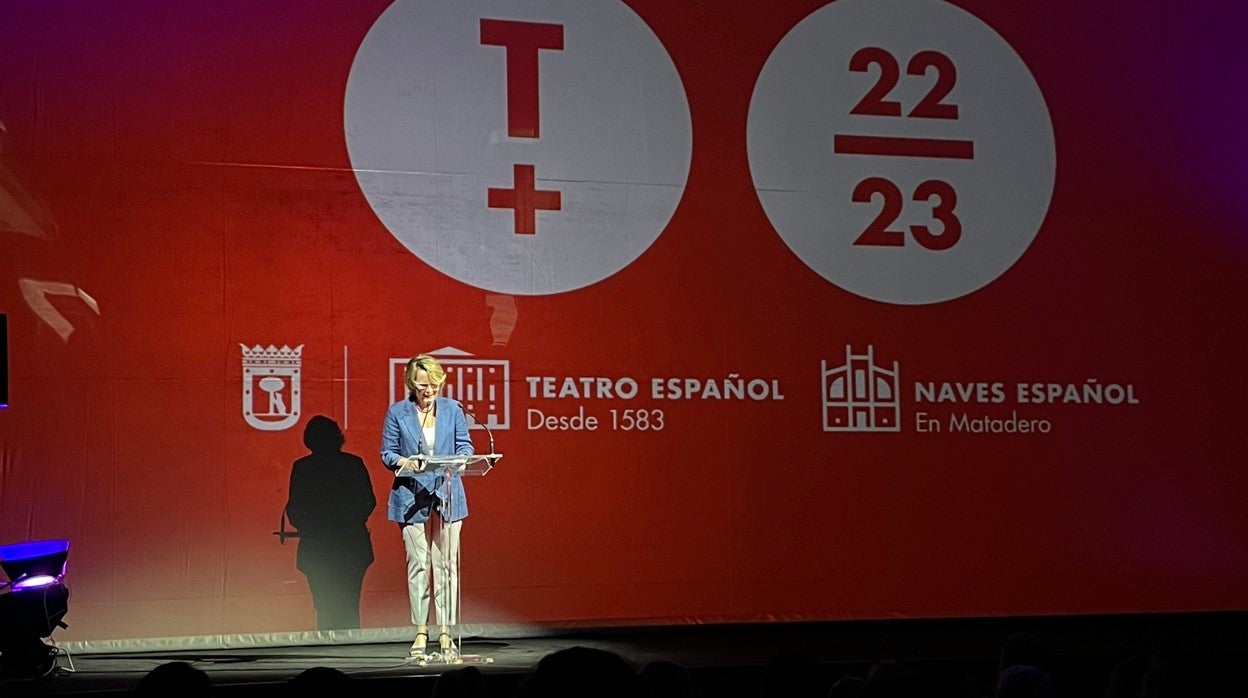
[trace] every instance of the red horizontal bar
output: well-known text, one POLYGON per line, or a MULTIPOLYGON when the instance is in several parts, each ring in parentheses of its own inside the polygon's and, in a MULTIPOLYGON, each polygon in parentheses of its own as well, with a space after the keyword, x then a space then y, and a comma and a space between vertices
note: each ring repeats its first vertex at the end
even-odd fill
POLYGON ((834 152, 841 154, 963 159, 973 159, 973 141, 960 140, 876 136, 835 135, 834 140, 834 152))

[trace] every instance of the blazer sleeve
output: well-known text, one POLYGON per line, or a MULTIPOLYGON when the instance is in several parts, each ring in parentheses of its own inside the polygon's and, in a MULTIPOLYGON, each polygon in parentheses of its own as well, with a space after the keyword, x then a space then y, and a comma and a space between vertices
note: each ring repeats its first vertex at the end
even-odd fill
POLYGON ((381 457, 382 462, 390 471, 397 471, 400 458, 407 457, 401 451, 401 431, 399 421, 399 412, 393 405, 387 412, 382 426, 381 457))

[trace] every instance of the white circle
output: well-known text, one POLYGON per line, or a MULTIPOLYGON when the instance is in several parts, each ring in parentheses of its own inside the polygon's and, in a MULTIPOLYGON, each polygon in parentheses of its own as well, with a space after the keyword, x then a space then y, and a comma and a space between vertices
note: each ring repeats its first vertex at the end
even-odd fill
MULTIPOLYGON (((749 162, 755 187, 764 210, 781 238, 808 267, 832 283, 859 296, 895 304, 935 304, 963 296, 990 284, 1019 259, 1034 239, 1048 210, 1054 185, 1056 158, 1052 126, 1042 94, 1022 60, 995 31, 970 14, 941 0, 837 0, 805 17, 780 42, 765 63, 751 99, 747 129, 749 162), (922 139, 920 155, 877 155, 876 140, 864 150, 835 151, 849 137, 922 139), (956 118, 911 117, 911 113, 937 86, 940 75, 954 78, 952 89, 939 101, 957 106, 956 118), (900 116, 850 113, 876 87, 890 88, 881 99, 898 102, 900 116), (908 75, 911 60, 942 55, 947 64, 908 75), (911 233, 911 226, 926 226, 933 235, 955 229, 959 235, 923 239, 911 233), (952 205, 953 222, 948 228, 933 210, 944 201, 952 205), (861 236, 879 220, 898 234, 861 236), (899 73, 895 83, 888 82, 882 64, 893 60, 899 73), (948 148, 962 157, 933 157, 931 148, 948 148), (901 205, 895 219, 885 211, 885 200, 901 205), (925 187, 940 189, 941 195, 923 196, 925 187), (861 70, 850 70, 857 53, 861 70), (867 199, 855 203, 855 189, 867 199)), ((890 147, 905 148, 912 142, 889 141, 890 147)))
POLYGON ((378 218, 409 251, 438 270, 469 285, 496 292, 524 295, 563 293, 601 281, 627 266, 647 249, 667 225, 683 193, 690 164, 692 141, 689 109, 682 84, 669 55, 646 24, 629 7, 615 0, 553 0, 518 3, 508 0, 398 0, 381 14, 359 46, 347 82, 344 111, 347 148, 358 183, 378 218), (509 136, 507 60, 510 48, 483 42, 482 20, 558 25, 563 48, 537 50, 538 136, 509 136), (489 207, 489 189, 514 189, 518 166, 532 166, 535 190, 559 193, 558 209, 535 209, 533 233, 522 233, 513 208, 489 207))

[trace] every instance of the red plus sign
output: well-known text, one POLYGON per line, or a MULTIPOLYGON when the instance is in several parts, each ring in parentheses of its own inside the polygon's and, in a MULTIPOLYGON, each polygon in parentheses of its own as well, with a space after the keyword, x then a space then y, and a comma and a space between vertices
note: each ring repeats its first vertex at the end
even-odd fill
POLYGON ((514 208, 514 234, 536 234, 536 210, 561 210, 561 195, 559 191, 535 189, 534 165, 515 164, 513 177, 515 184, 513 189, 488 188, 488 207, 493 208, 514 208))

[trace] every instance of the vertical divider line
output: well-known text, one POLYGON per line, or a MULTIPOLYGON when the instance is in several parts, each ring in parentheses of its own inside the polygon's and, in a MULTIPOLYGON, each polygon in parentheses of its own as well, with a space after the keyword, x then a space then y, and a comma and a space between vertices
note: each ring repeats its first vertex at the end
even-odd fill
POLYGON ((344 344, 343 349, 343 378, 342 382, 343 386, 343 431, 349 429, 348 410, 348 387, 349 383, 348 378, 348 346, 344 344))

